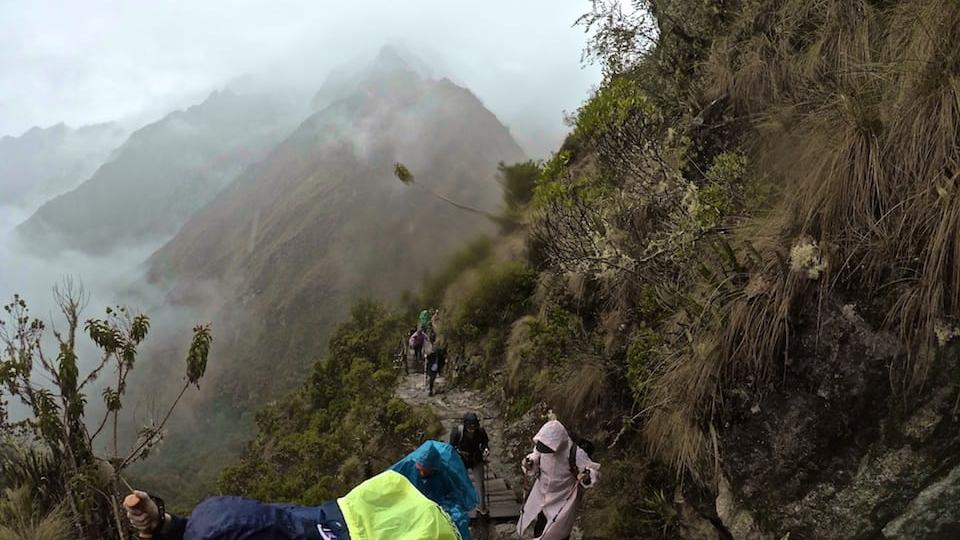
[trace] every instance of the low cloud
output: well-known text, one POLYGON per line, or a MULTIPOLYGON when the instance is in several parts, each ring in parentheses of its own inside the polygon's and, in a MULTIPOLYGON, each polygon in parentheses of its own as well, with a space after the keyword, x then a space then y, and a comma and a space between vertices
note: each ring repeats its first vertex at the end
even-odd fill
POLYGON ((432 0, 349 3, 328 1, 286 0, 279 1, 175 0, 160 4, 122 3, 100 0, 79 3, 40 0, 0 3, 0 108, 0 134, 18 134, 34 125, 50 125, 62 121, 74 125, 128 118, 143 123, 244 75, 270 79, 276 85, 316 89, 329 69, 349 59, 371 55, 384 43, 402 43, 473 91, 510 126, 531 154, 544 154, 562 135, 562 111, 575 109, 599 78, 598 68, 581 68, 580 53, 584 43, 583 29, 571 27, 578 16, 589 7, 587 2, 525 1, 497 0, 480 4, 432 0))

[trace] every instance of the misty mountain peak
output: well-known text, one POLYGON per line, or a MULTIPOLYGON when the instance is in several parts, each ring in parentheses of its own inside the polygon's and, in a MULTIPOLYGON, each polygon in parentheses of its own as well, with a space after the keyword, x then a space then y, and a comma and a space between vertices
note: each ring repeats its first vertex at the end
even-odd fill
MULTIPOLYGON (((53 253, 67 248, 92 253, 107 253, 122 246, 164 239, 172 235, 193 212, 211 199, 244 168, 262 158, 300 118, 281 101, 270 96, 238 94, 227 88, 210 93, 203 102, 169 114, 159 120, 137 130, 112 154, 113 158, 71 191, 47 201, 26 221, 17 227, 16 232, 45 252, 53 253)), ((0 151, 0 181, 3 177, 3 155, 0 151)))
POLYGON ((222 102, 235 100, 238 96, 231 88, 227 87, 221 90, 213 90, 201 104, 203 106, 222 102))
MULTIPOLYGON (((33 126, 23 133, 19 138, 26 140, 39 140, 45 138, 62 136, 70 130, 65 123, 61 122, 46 128, 38 126, 33 126)), ((7 136, 11 139, 15 139, 18 137, 13 137, 7 136)))
POLYGON ((376 67, 410 69, 410 65, 392 45, 383 45, 371 64, 376 67))
POLYGON ((366 62, 347 64, 333 70, 313 98, 314 109, 319 110, 335 102, 355 94, 359 91, 376 93, 387 92, 409 86, 428 77, 429 71, 418 59, 408 54, 401 54, 394 46, 384 45, 373 59, 366 62))

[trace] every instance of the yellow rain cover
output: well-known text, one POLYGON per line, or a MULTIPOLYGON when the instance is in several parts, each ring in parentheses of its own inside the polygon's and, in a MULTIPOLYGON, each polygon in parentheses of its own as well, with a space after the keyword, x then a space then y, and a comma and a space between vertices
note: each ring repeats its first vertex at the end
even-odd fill
POLYGON ((459 534, 451 520, 438 505, 426 498, 401 474, 388 470, 363 482, 337 501, 345 520, 352 540, 459 540, 459 534))

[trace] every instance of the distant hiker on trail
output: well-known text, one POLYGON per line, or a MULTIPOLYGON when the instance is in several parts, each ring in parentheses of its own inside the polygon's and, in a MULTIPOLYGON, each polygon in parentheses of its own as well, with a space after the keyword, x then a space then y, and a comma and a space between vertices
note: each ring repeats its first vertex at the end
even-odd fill
POLYGON ((424 361, 423 348, 427 338, 426 334, 422 330, 418 328, 410 337, 408 341, 409 346, 413 349, 415 365, 419 367, 424 365, 424 361))
POLYGON ((423 359, 422 366, 421 365, 424 375, 424 388, 428 387, 430 383, 430 369, 429 371, 430 358, 434 351, 433 343, 429 335, 425 335, 422 348, 421 355, 423 359))
POLYGON ((465 466, 471 475, 478 494, 479 502, 478 514, 487 514, 485 476, 485 463, 489 454, 489 440, 485 429, 481 427, 479 418, 475 413, 469 412, 464 415, 461 424, 450 435, 450 443, 457 451, 463 461, 465 466))
POLYGON ((189 518, 176 517, 164 511, 162 500, 139 490, 128 496, 124 503, 128 519, 141 538, 157 540, 394 540, 398 539, 421 540, 459 540, 460 536, 450 516, 424 495, 405 476, 388 470, 363 482, 341 498, 313 507, 266 503, 238 497, 210 497, 196 506, 189 518))
POLYGON ((444 348, 440 347, 435 347, 430 353, 426 355, 425 371, 429 390, 428 395, 433 397, 434 393, 434 387, 435 381, 442 368, 445 361, 446 352, 444 348))
POLYGON ((431 309, 423 309, 419 314, 419 328, 424 332, 428 333, 431 329, 431 309))
POLYGON ((517 527, 517 533, 521 536, 532 524, 534 538, 541 540, 564 540, 570 537, 583 489, 594 487, 599 479, 599 464, 591 460, 587 452, 572 440, 566 429, 559 421, 551 420, 542 426, 533 439, 536 448, 523 460, 522 468, 525 478, 530 475, 536 479, 523 508, 517 527))
POLYGON ((453 447, 443 442, 428 440, 414 451, 389 468, 403 475, 425 496, 438 504, 451 516, 464 540, 470 540, 469 513, 477 506, 477 496, 468 474, 461 459, 453 447))

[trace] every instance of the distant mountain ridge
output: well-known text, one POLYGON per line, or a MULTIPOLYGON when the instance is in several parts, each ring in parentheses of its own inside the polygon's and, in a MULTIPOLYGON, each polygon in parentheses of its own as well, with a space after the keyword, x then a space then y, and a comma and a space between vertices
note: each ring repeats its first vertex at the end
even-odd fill
MULTIPOLYGON (((468 90, 449 81, 426 79, 394 58, 385 66, 380 56, 354 85, 352 93, 309 117, 263 161, 257 163, 184 224, 179 233, 149 260, 153 278, 168 285, 172 299, 193 302, 210 281, 229 284, 235 295, 224 312, 247 312, 258 323, 238 333, 248 339, 231 358, 253 371, 255 365, 274 371, 269 384, 285 385, 277 375, 277 366, 307 366, 325 346, 326 329, 345 314, 350 302, 360 296, 397 297, 401 291, 417 288, 422 275, 465 239, 494 228, 486 219, 454 208, 420 188, 404 186, 391 175, 394 162, 402 161, 418 174, 418 182, 460 202, 496 212, 502 191, 494 179, 498 162, 523 160, 523 154, 505 126, 468 90), (286 329, 278 334, 265 331, 268 319, 286 329)), ((264 390, 263 380, 252 375, 246 382, 253 385, 237 395, 264 390)))
POLYGON ((32 211, 48 199, 74 188, 96 170, 127 137, 129 131, 117 123, 103 123, 72 128, 62 123, 47 128, 33 127, 19 136, 0 136, 0 206, 13 206, 32 211))
POLYGON ((263 157, 295 123, 292 107, 266 96, 244 96, 225 90, 214 92, 203 102, 184 110, 171 113, 162 119, 136 131, 115 151, 113 159, 102 166, 87 180, 74 189, 47 202, 29 219, 17 229, 18 235, 39 251, 77 250, 90 253, 107 253, 116 248, 145 241, 161 241, 170 237, 191 214, 209 200, 247 166, 263 157))

